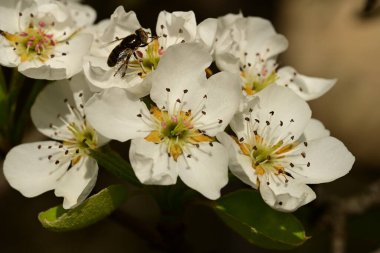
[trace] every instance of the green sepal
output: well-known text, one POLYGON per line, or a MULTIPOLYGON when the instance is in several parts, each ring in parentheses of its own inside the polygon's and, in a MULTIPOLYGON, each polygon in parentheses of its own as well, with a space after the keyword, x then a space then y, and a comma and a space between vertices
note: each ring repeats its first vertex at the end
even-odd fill
POLYGON ((213 206, 214 209, 223 222, 251 243, 264 248, 285 250, 294 248, 303 244, 308 238, 300 221, 293 214, 279 212, 269 207, 262 199, 259 193, 255 190, 240 190, 224 196, 217 200, 213 206))
POLYGON ((127 199, 128 193, 127 189, 120 185, 111 185, 92 196, 76 207, 72 209, 65 209, 60 205, 39 213, 38 218, 44 228, 52 231, 61 232, 81 229, 97 222, 108 216, 113 211, 121 205, 127 199))

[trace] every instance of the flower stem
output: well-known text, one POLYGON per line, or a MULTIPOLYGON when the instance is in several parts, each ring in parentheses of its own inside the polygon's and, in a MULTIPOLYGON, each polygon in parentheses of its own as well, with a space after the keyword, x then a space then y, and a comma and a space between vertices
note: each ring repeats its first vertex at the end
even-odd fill
POLYGON ((132 185, 141 187, 142 185, 135 175, 132 168, 130 164, 125 160, 117 153, 107 146, 101 150, 91 150, 90 156, 97 160, 100 166, 101 166, 114 175, 129 182, 132 185))
POLYGON ((32 87, 27 96, 25 102, 22 106, 19 117, 15 118, 14 126, 12 129, 12 142, 13 144, 17 144, 21 142, 24 133, 25 127, 27 123, 30 118, 30 110, 37 96, 42 89, 45 85, 45 80, 35 80, 35 82, 32 87))

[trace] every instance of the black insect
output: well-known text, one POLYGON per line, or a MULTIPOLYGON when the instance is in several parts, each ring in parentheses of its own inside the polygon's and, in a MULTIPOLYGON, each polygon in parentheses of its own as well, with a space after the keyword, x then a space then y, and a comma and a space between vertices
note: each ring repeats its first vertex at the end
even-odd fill
POLYGON ((138 48, 147 46, 151 42, 148 42, 149 37, 147 32, 146 32, 142 28, 135 30, 135 33, 130 35, 123 38, 117 39, 114 41, 122 40, 111 52, 107 60, 107 64, 109 67, 113 67, 116 65, 120 65, 116 71, 114 77, 118 72, 122 70, 121 77, 124 77, 126 73, 130 59, 132 55, 138 60, 138 55, 137 57, 136 51, 138 48))

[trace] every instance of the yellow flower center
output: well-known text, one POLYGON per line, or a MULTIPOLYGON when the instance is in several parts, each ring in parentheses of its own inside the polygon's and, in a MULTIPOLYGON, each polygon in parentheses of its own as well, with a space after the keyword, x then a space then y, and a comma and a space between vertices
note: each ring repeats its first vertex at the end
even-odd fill
POLYGON ((243 85, 242 90, 249 96, 251 96, 262 90, 268 86, 276 81, 277 77, 276 70, 272 70, 269 74, 265 67, 259 72, 261 73, 256 73, 256 71, 249 72, 249 70, 241 71, 240 75, 243 81, 243 85))
POLYGON ((239 145, 240 149, 244 155, 249 156, 252 162, 252 167, 255 171, 258 176, 262 176, 267 173, 273 173, 278 176, 281 175, 285 177, 285 181, 287 182, 287 176, 292 176, 287 172, 285 170, 284 165, 280 162, 281 158, 284 158, 284 154, 292 150, 298 143, 286 144, 281 140, 275 144, 270 146, 266 144, 263 139, 260 135, 256 134, 255 136, 254 145, 245 142, 241 142, 235 139, 236 143, 239 145))
POLYGON ((197 145, 201 142, 207 142, 211 143, 215 139, 204 134, 199 130, 194 128, 191 121, 192 117, 191 111, 186 111, 188 112, 181 111, 175 115, 171 115, 166 111, 161 111, 156 107, 152 107, 150 111, 153 118, 156 123, 157 128, 149 133, 145 138, 145 140, 158 144, 161 143, 165 143, 167 146, 167 151, 169 155, 177 162, 178 157, 183 154, 187 144, 197 145))
POLYGON ((51 58, 53 54, 54 48, 57 43, 54 39, 52 34, 47 33, 45 29, 46 25, 43 21, 39 21, 38 27, 34 27, 32 23, 29 26, 25 31, 12 34, 4 31, 0 31, 0 34, 8 40, 12 45, 16 53, 20 58, 21 62, 30 61, 36 59, 43 62, 51 58))
POLYGON ((136 52, 139 59, 134 59, 136 60, 131 61, 129 67, 136 68, 140 68, 142 72, 139 72, 140 77, 144 78, 146 75, 156 69, 160 59, 164 52, 162 48, 161 48, 159 44, 158 39, 154 39, 147 47, 146 45, 145 54, 144 54, 140 51, 136 52))

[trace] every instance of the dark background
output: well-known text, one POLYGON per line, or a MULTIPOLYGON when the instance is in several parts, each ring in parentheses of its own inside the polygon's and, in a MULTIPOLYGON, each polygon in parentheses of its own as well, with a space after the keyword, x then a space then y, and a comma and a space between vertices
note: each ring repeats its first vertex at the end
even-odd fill
MULTIPOLYGON (((366 192, 367 187, 380 178, 380 161, 379 146, 380 114, 379 109, 380 81, 378 76, 380 63, 380 19, 378 15, 379 9, 376 3, 366 14, 362 12, 367 1, 357 0, 348 1, 340 0, 258 1, 228 0, 164 1, 142 0, 121 1, 115 0, 101 1, 89 0, 83 2, 94 7, 98 13, 98 21, 109 17, 118 5, 124 5, 125 9, 135 11, 142 26, 154 30, 158 14, 161 10, 174 11, 183 11, 194 10, 198 23, 209 17, 216 17, 241 11, 245 16, 260 16, 271 20, 277 30, 289 39, 290 45, 288 50, 280 59, 280 64, 292 65, 301 73, 310 75, 339 79, 337 85, 324 97, 310 103, 313 110, 313 116, 323 121, 332 134, 342 140, 357 158, 354 168, 349 175, 330 184, 315 187, 319 197, 316 201, 300 209, 296 214, 303 222, 311 239, 299 248, 290 252, 331 252, 332 242, 336 239, 332 229, 323 218, 329 207, 334 209, 334 204, 346 197, 366 192), (332 197, 338 200, 331 205, 329 201, 332 197)), ((91 227, 80 231, 64 233, 53 233, 42 228, 37 219, 37 213, 62 202, 50 192, 33 199, 24 198, 16 191, 10 188, 1 174, 0 179, 0 252, 9 253, 26 252, 159 252, 153 250, 144 238, 135 233, 134 228, 120 223, 113 217, 106 219, 91 227)), ((274 252, 259 249, 251 245, 230 230, 210 211, 203 207, 192 207, 186 217, 185 235, 188 242, 186 252, 274 252)), ((346 236, 346 252, 375 252, 380 246, 380 213, 378 205, 374 205, 359 214, 351 215, 347 218, 346 236)), ((147 196, 142 198, 132 198, 123 208, 132 220, 143 221, 147 224, 156 224, 158 217, 157 208, 151 199, 147 196)), ((117 180, 109 175, 101 172, 97 185, 97 190, 117 180)), ((42 137, 32 131, 26 137, 25 142, 38 139, 42 137)))

